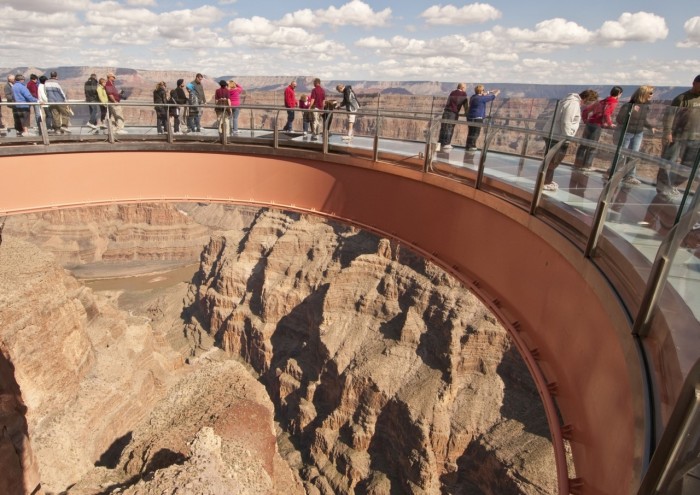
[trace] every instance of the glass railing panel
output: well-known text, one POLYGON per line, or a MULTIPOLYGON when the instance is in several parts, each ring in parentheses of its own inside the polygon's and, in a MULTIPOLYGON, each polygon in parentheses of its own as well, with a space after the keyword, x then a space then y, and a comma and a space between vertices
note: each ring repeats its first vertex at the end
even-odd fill
POLYGON ((425 163, 426 143, 432 139, 433 132, 430 127, 430 117, 423 115, 418 115, 414 112, 383 112, 375 116, 375 127, 374 132, 377 142, 377 156, 379 160, 392 162, 398 165, 422 169, 425 163))

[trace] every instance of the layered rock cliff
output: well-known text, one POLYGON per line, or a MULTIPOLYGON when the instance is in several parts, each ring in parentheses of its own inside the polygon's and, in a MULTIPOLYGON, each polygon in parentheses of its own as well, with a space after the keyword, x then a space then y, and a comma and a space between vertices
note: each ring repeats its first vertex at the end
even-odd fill
POLYGON ((191 288, 189 334, 209 333, 224 350, 244 358, 260 373, 285 428, 301 450, 301 458, 287 457, 303 476, 307 493, 550 493, 555 491, 555 470, 543 412, 534 385, 505 332, 479 301, 436 267, 390 241, 316 218, 263 210, 242 239, 228 236, 214 237, 203 253, 200 269, 191 288))
POLYGON ((204 493, 216 486, 222 489, 208 493, 277 493, 289 487, 289 493, 301 493, 301 486, 277 452, 273 417, 274 409, 261 384, 239 363, 213 358, 210 352, 195 365, 184 366, 185 359, 170 344, 183 327, 172 324, 171 315, 151 310, 156 307, 179 316, 183 292, 172 289, 143 297, 143 307, 133 313, 117 309, 120 292, 93 293, 57 264, 52 255, 27 242, 5 235, 0 250, 0 468, 0 493, 10 495, 36 493, 72 493, 84 495, 129 488, 125 493, 161 493, 169 487, 187 486, 191 493, 204 493))
POLYGON ((112 262, 167 260, 197 260, 202 249, 209 239, 210 230, 191 219, 172 204, 159 203, 100 206, 50 211, 7 218, 4 232, 8 235, 25 238, 46 251, 53 253, 59 263, 68 267, 103 261, 112 262))

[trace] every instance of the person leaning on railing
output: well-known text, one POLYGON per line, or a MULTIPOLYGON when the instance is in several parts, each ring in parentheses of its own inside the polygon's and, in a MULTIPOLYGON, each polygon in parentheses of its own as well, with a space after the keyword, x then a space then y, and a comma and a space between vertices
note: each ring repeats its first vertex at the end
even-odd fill
POLYGON ((559 105, 552 126, 552 139, 545 138, 545 149, 550 150, 563 139, 565 140, 551 157, 545 173, 543 190, 553 192, 558 190, 558 184, 553 181, 554 173, 555 169, 563 160, 568 150, 569 142, 567 138, 572 137, 576 134, 581 121, 581 107, 598 99, 598 92, 588 89, 578 94, 572 93, 562 100, 559 105))
MULTIPOLYGON (((483 84, 480 84, 475 87, 475 94, 469 99, 469 106, 467 114, 467 120, 471 122, 482 123, 486 116, 486 104, 492 101, 500 94, 500 90, 485 91, 483 84)), ((477 151, 476 144, 481 131, 481 126, 469 126, 466 144, 467 151, 477 151)))

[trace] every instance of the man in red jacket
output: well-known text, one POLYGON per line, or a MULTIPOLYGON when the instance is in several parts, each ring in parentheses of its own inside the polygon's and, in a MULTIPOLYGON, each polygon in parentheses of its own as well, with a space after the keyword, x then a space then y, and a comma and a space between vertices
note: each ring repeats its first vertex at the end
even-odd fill
POLYGON ((291 132, 295 113, 293 109, 297 107, 297 100, 295 95, 296 81, 292 81, 286 88, 284 94, 284 103, 286 108, 291 109, 287 111, 287 121, 283 129, 284 132, 291 132))

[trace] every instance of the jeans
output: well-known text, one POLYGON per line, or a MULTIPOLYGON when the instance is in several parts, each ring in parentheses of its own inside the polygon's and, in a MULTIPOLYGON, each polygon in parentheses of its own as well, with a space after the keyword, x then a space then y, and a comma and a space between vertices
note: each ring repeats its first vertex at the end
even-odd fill
MULTIPOLYGON (((476 144, 480 134, 481 130, 481 126, 468 126, 468 133, 466 143, 466 149, 472 148, 476 148, 476 144)), ((471 118, 467 121, 474 122, 483 123, 483 118, 471 118)))
POLYGON ((89 105, 89 123, 95 125, 97 124, 98 118, 98 105, 89 105))
POLYGON ((192 112, 191 108, 188 116, 187 123, 188 128, 190 132, 201 132, 200 118, 200 114, 192 112))
MULTIPOLYGON (((623 137, 622 145, 622 149, 629 149, 633 151, 640 151, 642 143, 643 135, 643 131, 636 133, 630 133, 626 132, 623 137)), ((630 177, 635 177, 636 173, 636 167, 633 167, 625 176, 625 178, 630 177)))
MULTIPOLYGON (((452 139, 453 134, 455 125, 447 123, 442 123, 440 129, 439 137, 438 142, 443 146, 450 144, 452 139)), ((458 114, 449 110, 445 109, 443 112, 442 118, 446 120, 457 120, 458 114)))
POLYGON ((238 131, 238 119, 240 112, 240 107, 232 107, 231 125, 230 123, 232 133, 237 133, 238 131))
POLYGON ((294 121, 295 113, 293 110, 287 110, 287 121, 284 127, 283 126, 283 131, 292 131, 293 121, 294 121))
MULTIPOLYGON (((574 164, 574 166, 581 168, 590 168, 597 152, 597 148, 594 146, 589 146, 582 144, 580 144, 576 153, 574 164)), ((596 142, 599 140, 603 129, 600 126, 592 124, 586 124, 581 138, 596 142)))
MULTIPOLYGON (((559 149, 554 154, 551 159, 545 172, 544 184, 549 184, 553 182, 553 179, 555 170, 561 163, 565 157, 569 146, 569 141, 564 141, 559 149)), ((548 151, 560 142, 558 141, 547 138, 543 138, 545 142, 545 149, 548 151)))

